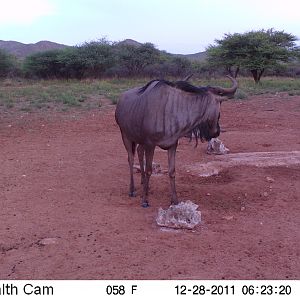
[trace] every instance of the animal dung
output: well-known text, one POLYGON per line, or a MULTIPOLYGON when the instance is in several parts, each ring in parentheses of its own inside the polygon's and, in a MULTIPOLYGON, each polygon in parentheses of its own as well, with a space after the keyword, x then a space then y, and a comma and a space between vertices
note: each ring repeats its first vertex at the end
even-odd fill
POLYGON ((197 210, 198 206, 188 199, 186 202, 181 202, 177 205, 171 205, 168 209, 164 210, 160 207, 159 209, 156 221, 159 226, 180 229, 192 229, 201 222, 201 212, 197 210))
POLYGON ((217 138, 212 138, 208 143, 207 150, 207 154, 211 154, 222 155, 229 153, 229 149, 225 147, 225 146, 222 142, 222 141, 217 138))

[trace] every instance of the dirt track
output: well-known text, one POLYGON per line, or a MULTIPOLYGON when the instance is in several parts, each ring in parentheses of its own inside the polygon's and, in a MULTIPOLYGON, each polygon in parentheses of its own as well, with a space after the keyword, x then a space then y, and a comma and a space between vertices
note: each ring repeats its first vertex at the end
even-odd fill
MULTIPOLYGON (((114 106, 95 111, 63 114, 53 113, 25 113, 1 114, 0 125, 1 152, 0 199, 0 279, 300 279, 300 165, 257 168, 253 166, 237 165, 223 170, 217 175, 204 178, 187 172, 186 166, 202 162, 210 162, 216 158, 205 154, 206 143, 196 148, 185 139, 180 140, 177 156, 177 187, 179 199, 197 202, 202 213, 203 224, 192 231, 162 231, 154 222, 159 207, 167 208, 169 204, 169 184, 167 175, 153 176, 151 180, 150 207, 144 210, 140 205, 141 188, 138 184, 138 198, 128 198, 128 169, 126 153, 114 120, 114 106)), ((221 125, 224 130, 220 137, 232 153, 290 151, 300 151, 300 97, 281 94, 275 96, 263 96, 244 101, 230 101, 222 104, 221 125)), ((167 156, 165 151, 157 149, 153 160, 167 169, 167 156)), ((139 183, 139 173, 135 180, 139 183)))

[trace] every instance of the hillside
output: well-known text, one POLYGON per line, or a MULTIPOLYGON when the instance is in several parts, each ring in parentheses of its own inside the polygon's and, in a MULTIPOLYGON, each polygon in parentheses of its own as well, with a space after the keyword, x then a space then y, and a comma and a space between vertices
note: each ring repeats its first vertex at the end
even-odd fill
POLYGON ((23 58, 33 53, 50 50, 58 49, 62 49, 69 46, 48 41, 40 41, 36 43, 32 44, 26 44, 14 41, 6 41, 0 40, 0 48, 3 49, 19 58, 23 58))
MULTIPOLYGON (((70 46, 48 41, 40 41, 36 43, 32 44, 26 44, 15 41, 6 41, 0 40, 0 49, 3 49, 21 59, 27 56, 37 52, 45 51, 49 50, 62 49, 70 46)), ((186 58, 192 61, 202 61, 206 59, 206 52, 201 52, 193 54, 171 54, 173 55, 186 58)), ((127 45, 139 47, 142 43, 136 41, 131 39, 125 39, 117 44, 123 45, 127 45)))
POLYGON ((126 39, 117 43, 119 45, 125 45, 134 46, 138 47, 142 45, 142 43, 136 41, 131 39, 126 39))
MULTIPOLYGON (((186 58, 192 61, 204 61, 206 58, 206 52, 197 52, 199 53, 189 54, 175 54, 169 53, 175 56, 186 58)), ((126 39, 118 43, 120 45, 126 45, 135 46, 137 47, 143 44, 141 43, 131 39, 126 39)))
POLYGON ((186 58, 192 61, 203 61, 205 60, 207 56, 206 52, 197 52, 199 53, 191 54, 185 54, 187 55, 181 54, 174 54, 177 56, 186 58))

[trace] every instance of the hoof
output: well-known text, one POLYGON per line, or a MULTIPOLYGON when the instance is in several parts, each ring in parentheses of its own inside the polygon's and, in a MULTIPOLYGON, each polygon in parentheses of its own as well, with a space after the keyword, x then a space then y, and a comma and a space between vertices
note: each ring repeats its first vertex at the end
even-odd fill
POLYGON ((144 208, 150 207, 149 206, 148 202, 144 203, 144 201, 141 206, 144 208))
POLYGON ((128 193, 129 197, 136 197, 136 192, 135 191, 133 192, 129 192, 129 195, 128 193))

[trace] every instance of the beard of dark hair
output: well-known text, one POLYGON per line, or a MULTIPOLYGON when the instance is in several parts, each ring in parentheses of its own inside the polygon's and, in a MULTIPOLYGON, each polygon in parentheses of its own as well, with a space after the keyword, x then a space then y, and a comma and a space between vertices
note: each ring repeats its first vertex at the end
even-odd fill
POLYGON ((210 132, 209 127, 209 126, 208 122, 202 122, 192 129, 191 134, 190 141, 192 138, 192 134, 194 135, 196 142, 195 147, 199 146, 198 145, 198 141, 200 138, 201 142, 209 141, 211 138, 209 132, 210 132))

